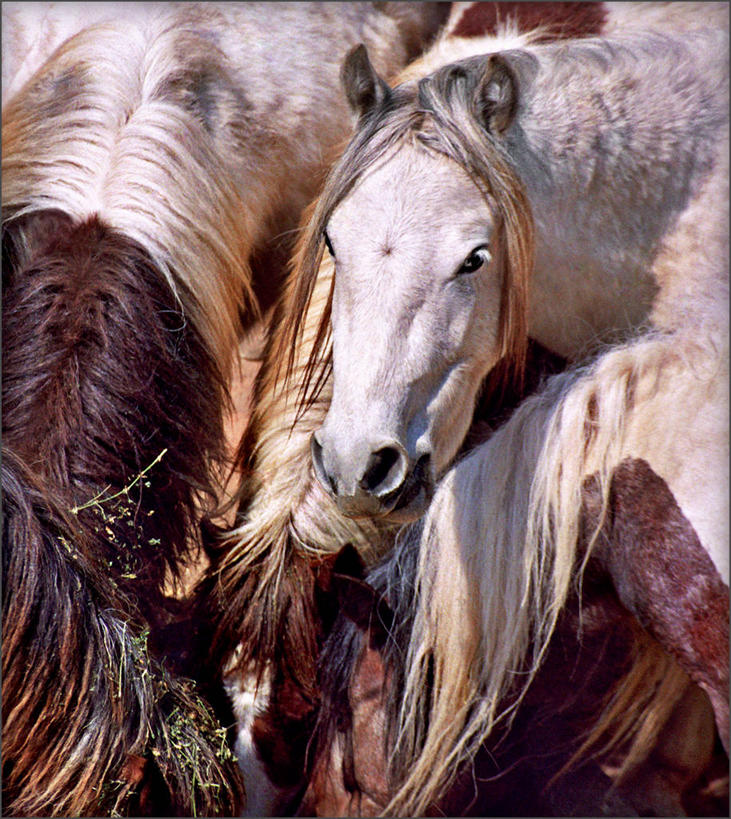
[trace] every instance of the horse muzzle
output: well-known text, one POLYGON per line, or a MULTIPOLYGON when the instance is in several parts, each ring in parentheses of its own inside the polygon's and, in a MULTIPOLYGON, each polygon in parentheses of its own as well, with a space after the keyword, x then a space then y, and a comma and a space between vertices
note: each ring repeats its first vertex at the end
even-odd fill
POLYGON ((431 472, 429 454, 422 455, 414 463, 400 444, 395 441, 385 442, 370 450, 369 454, 358 463, 328 458, 316 431, 311 438, 311 452, 315 475, 322 486, 334 500, 339 510, 348 517, 372 517, 385 518, 394 523, 405 523, 415 520, 425 511, 431 500, 434 490, 434 482, 431 472))

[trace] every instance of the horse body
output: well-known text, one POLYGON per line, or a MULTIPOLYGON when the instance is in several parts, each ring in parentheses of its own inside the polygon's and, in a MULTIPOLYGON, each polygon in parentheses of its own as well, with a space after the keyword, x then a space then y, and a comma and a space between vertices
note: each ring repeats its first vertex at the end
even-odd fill
MULTIPOLYGON (((166 720, 200 712, 188 689, 170 680, 157 661, 169 652, 161 635, 180 608, 165 593, 199 548, 198 521, 217 504, 225 458, 223 425, 241 325, 254 320, 263 301, 261 280, 276 292, 279 272, 265 257, 270 247, 274 258, 291 239, 278 237, 296 224, 300 208, 313 194, 330 151, 349 125, 349 113, 334 87, 341 55, 363 37, 372 44, 388 73, 413 56, 441 19, 433 5, 378 8, 370 4, 280 6, 275 19, 265 4, 131 5, 114 9, 93 7, 86 27, 72 9, 49 39, 50 56, 37 70, 20 66, 3 109, 3 434, 19 476, 8 495, 3 622, 10 625, 2 654, 5 680, 4 795, 12 810, 29 813, 108 810, 106 782, 119 779, 123 768, 140 784, 137 763, 125 767, 126 758, 142 759, 143 777, 159 784, 157 811, 236 812, 242 793, 231 758, 214 762, 221 739, 214 733, 200 732, 200 765, 210 759, 213 773, 197 780, 169 760, 166 720), (92 619, 109 609, 120 613, 99 640, 65 646, 28 670, 19 658, 53 642, 54 631, 38 635, 32 607, 56 612, 57 644, 71 612, 75 586, 90 587, 92 619), (142 713, 140 725, 123 723, 115 703, 116 684, 94 686, 87 671, 106 651, 134 659, 149 626, 152 671, 135 676, 133 661, 121 684, 127 714, 142 713), (87 727, 69 716, 73 703, 67 698, 46 724, 39 710, 57 687, 87 694, 91 685, 95 721, 118 726, 112 742, 99 745, 93 760, 83 756, 87 727), (41 576, 41 584, 30 583, 33 561, 56 560, 65 580, 41 576), (44 753, 24 753, 23 741, 35 723, 50 727, 38 737, 44 753), (252 277, 251 260, 258 256, 262 269, 252 277), (264 42, 278 54, 275 69, 264 42), (64 765, 68 753, 82 766, 64 765)), ((131 788, 114 809, 131 809, 131 788)))
MULTIPOLYGON (((712 796, 724 776, 723 753, 714 748, 713 715, 707 699, 670 660, 655 667, 649 657, 661 658, 662 652, 621 605, 600 572, 590 571, 583 589, 581 604, 573 597, 562 614, 547 655, 510 728, 491 737, 446 792, 424 810, 424 815, 724 815, 724 799, 712 796), (652 752, 646 743, 640 753, 624 740, 602 745, 603 738, 595 737, 590 758, 577 753, 588 728, 604 709, 626 723, 642 723, 641 733, 654 733, 652 752), (656 681, 662 706, 647 720, 648 677, 656 681)), ((382 815, 393 793, 393 723, 403 683, 403 647, 408 638, 411 588, 417 567, 414 552, 404 547, 371 573, 371 612, 345 613, 337 620, 319 661, 323 700, 312 750, 311 774, 300 812, 304 815, 382 815), (395 610, 387 622, 375 611, 387 598, 395 610)))
MULTIPOLYGON (((525 72, 537 71, 535 83, 529 83, 514 135, 506 135, 506 146, 524 182, 536 221, 536 261, 531 288, 529 326, 539 340, 565 355, 574 357, 607 334, 634 330, 648 318, 656 328, 671 329, 689 316, 677 316, 677 289, 700 294, 717 291, 718 265, 724 247, 717 242, 724 229, 724 211, 715 207, 724 191, 716 184, 709 187, 708 178, 723 179, 728 129, 720 100, 726 92, 723 83, 724 33, 718 30, 709 41, 688 36, 674 46, 650 39, 636 49, 632 45, 592 55, 592 44, 578 45, 568 60, 558 50, 544 56, 551 68, 541 70, 542 57, 525 72), (711 247, 685 247, 681 257, 670 258, 665 246, 675 244, 683 226, 683 216, 712 206, 714 218, 705 228, 711 247), (597 65, 595 59, 608 67, 599 80, 589 79, 597 65), (640 64, 652 67, 648 74, 633 67, 640 64), (564 275, 554 275, 559 263, 564 275), (564 116, 570 111, 572 126, 564 116), (659 135, 654 123, 662 123, 659 135)), ((686 297, 687 310, 694 308, 694 299, 686 297)))

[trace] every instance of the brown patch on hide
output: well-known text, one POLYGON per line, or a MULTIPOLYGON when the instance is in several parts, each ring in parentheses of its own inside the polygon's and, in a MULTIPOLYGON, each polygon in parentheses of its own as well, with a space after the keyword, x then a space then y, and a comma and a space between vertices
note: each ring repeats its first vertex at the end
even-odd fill
POLYGON ((375 814, 381 812, 389 797, 388 757, 386 753, 386 718, 385 707, 390 677, 379 649, 372 647, 374 640, 370 635, 369 643, 359 659, 349 693, 349 697, 353 714, 353 732, 351 737, 358 737, 352 748, 353 776, 358 793, 364 795, 358 800, 360 810, 375 814))
MULTIPOLYGON (((612 576, 620 600, 709 696, 724 745, 728 748, 729 648, 729 591, 689 521, 684 515, 667 483, 644 460, 628 458, 617 467, 612 478, 607 513, 596 552, 612 576)), ((586 526, 596 519, 599 502, 595 484, 590 480, 585 487, 586 526)))
POLYGON ((460 37, 477 37, 495 33, 499 24, 510 19, 515 21, 518 31, 523 32, 530 31, 540 26, 547 29, 546 34, 540 37, 538 42, 600 35, 606 20, 607 11, 603 2, 476 2, 466 9, 459 18, 451 34, 460 37))
POLYGON ((330 649, 346 650, 351 638, 356 642, 347 683, 338 678, 337 669, 348 660, 329 657, 321 663, 320 678, 323 694, 318 726, 313 741, 313 763, 307 789, 298 810, 298 815, 341 816, 375 816, 380 814, 388 801, 390 788, 386 720, 391 675, 385 660, 384 647, 392 626, 393 614, 383 595, 364 581, 333 574, 332 589, 337 595, 341 616, 335 624, 330 641, 330 649))

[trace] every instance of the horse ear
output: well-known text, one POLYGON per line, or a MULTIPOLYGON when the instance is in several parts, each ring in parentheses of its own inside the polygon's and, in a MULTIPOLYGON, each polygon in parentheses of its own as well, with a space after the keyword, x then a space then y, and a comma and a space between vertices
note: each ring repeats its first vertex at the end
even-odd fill
POLYGON ((499 135, 503 133, 512 122, 517 108, 518 90, 516 75, 506 59, 502 55, 494 54, 488 57, 484 72, 476 90, 476 106, 489 132, 499 135))
POLYGON ((341 71, 341 81, 352 111, 359 117, 363 117, 376 108, 381 106, 391 94, 391 90, 385 81, 378 76, 370 61, 366 47, 361 43, 349 51, 345 58, 341 71))

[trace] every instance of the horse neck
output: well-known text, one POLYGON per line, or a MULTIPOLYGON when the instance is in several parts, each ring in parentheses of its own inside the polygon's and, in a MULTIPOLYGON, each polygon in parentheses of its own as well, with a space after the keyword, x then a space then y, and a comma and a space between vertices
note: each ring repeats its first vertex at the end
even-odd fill
POLYGON ((675 39, 625 38, 623 47, 594 40, 569 46, 551 45, 532 49, 533 58, 518 55, 519 76, 523 75, 524 97, 516 123, 507 136, 507 145, 528 192, 536 224, 536 263, 532 294, 530 334, 554 352, 570 357, 578 355, 594 337, 631 330, 646 321, 659 287, 651 269, 662 243, 710 173, 718 166, 727 120, 727 72, 719 42, 700 39, 692 48, 675 39))

